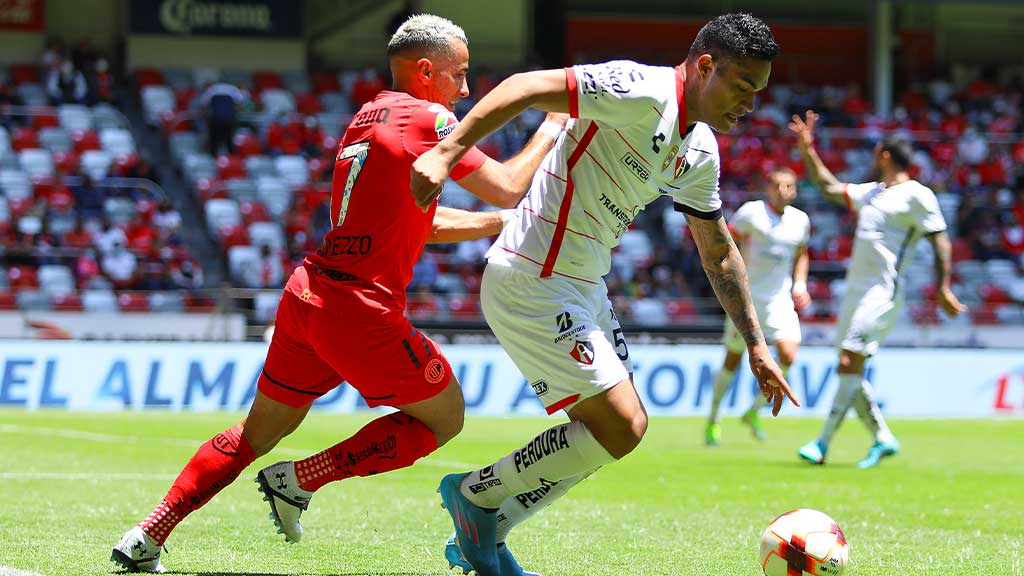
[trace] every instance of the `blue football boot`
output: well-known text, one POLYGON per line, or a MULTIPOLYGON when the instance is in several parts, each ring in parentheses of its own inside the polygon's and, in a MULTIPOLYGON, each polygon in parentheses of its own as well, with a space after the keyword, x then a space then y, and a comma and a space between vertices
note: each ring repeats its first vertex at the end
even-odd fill
POLYGON ((450 513, 455 528, 457 547, 461 552, 462 558, 481 576, 501 576, 496 545, 496 510, 486 510, 474 504, 462 495, 460 488, 462 481, 469 473, 461 473, 444 476, 437 491, 441 495, 444 508, 450 513))
POLYGON ((824 463, 827 451, 827 447, 818 440, 816 439, 806 444, 800 448, 798 452, 801 458, 811 463, 820 465, 824 463))
POLYGON ((858 463, 857 467, 863 469, 874 467, 878 465, 883 458, 889 457, 898 454, 900 446, 897 440, 894 437, 891 441, 885 442, 876 441, 865 458, 858 463))

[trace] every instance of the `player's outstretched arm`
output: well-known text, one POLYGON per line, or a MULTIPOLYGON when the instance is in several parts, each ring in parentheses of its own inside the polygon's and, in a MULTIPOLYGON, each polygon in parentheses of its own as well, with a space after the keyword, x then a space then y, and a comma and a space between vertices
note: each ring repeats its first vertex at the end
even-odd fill
POLYGON ((757 379, 763 395, 773 404, 773 415, 777 415, 781 408, 784 397, 788 397, 794 405, 799 406, 780 369, 773 359, 765 342, 750 295, 745 265, 723 219, 708 220, 686 214, 686 218, 696 243, 703 267, 719 301, 747 343, 750 367, 757 379))
POLYGON ((481 212, 473 212, 446 207, 438 206, 433 219, 431 232, 427 243, 451 243, 479 239, 499 234, 512 214, 513 210, 508 210, 481 212))
POLYGON ((791 291, 795 306, 799 309, 805 308, 812 301, 807 289, 807 281, 809 270, 809 256, 806 244, 801 244, 797 249, 792 277, 793 281, 793 286, 791 291))
POLYGON ((455 130, 431 150, 421 155, 413 164, 410 181, 410 189, 420 209, 428 208, 440 192, 443 183, 453 167, 472 146, 485 136, 499 128, 528 107, 533 107, 552 112, 568 113, 569 107, 566 74, 562 68, 514 74, 505 80, 478 102, 470 111, 455 130))
POLYGON ((568 114, 556 113, 549 113, 541 126, 524 148, 512 158, 500 163, 489 158, 476 170, 458 180, 460 185, 489 204, 505 208, 511 208, 516 206, 528 189, 537 170, 546 154, 550 151, 569 118, 568 114))
POLYGON ((807 172, 814 184, 826 199, 836 203, 845 205, 845 184, 840 182, 826 166, 819 156, 814 146, 814 140, 813 131, 819 116, 811 110, 807 110, 804 119, 797 115, 793 115, 788 128, 796 134, 798 146, 803 157, 807 172))
POLYGON ((949 316, 954 317, 967 310, 966 306, 961 303, 952 291, 950 285, 951 255, 952 248, 947 234, 942 231, 926 235, 933 248, 936 289, 936 296, 941 307, 949 316))

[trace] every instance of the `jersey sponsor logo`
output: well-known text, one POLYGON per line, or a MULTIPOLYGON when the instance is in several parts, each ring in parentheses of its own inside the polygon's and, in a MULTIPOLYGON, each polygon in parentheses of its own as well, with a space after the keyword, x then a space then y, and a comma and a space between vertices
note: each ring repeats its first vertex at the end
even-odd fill
POLYGON ((532 382, 531 386, 536 394, 539 396, 546 394, 549 390, 548 384, 543 380, 537 380, 539 381, 532 382))
POLYGON ((615 64, 617 65, 587 66, 581 70, 582 74, 578 76, 578 87, 581 93, 591 96, 595 98, 603 94, 608 93, 609 89, 617 94, 628 94, 631 90, 633 84, 644 79, 642 72, 637 68, 615 64))
POLYGON ((621 160, 626 166, 631 174, 645 184, 650 179, 650 172, 637 157, 632 154, 632 152, 626 152, 621 160))
POLYGON ((459 123, 455 116, 446 110, 438 114, 435 119, 434 129, 439 140, 444 138, 450 134, 458 125, 459 123))
POLYGON ((543 485, 535 490, 517 495, 516 498, 525 509, 529 509, 533 505, 539 503, 558 482, 552 482, 540 477, 541 484, 543 485))
POLYGON ((672 162, 677 156, 679 149, 679 144, 674 144, 668 153, 663 163, 661 168, 661 172, 665 172, 668 169, 672 162))
POLYGON ((352 122, 352 126, 357 127, 361 127, 375 123, 386 124, 389 118, 391 110, 388 106, 381 108, 375 108, 359 112, 354 118, 352 122))
POLYGON ((489 466, 479 471, 480 482, 470 485, 469 488, 473 494, 477 494, 491 488, 502 485, 502 481, 494 475, 493 465, 489 466))
POLYGON ((372 249, 372 237, 368 235, 358 235, 354 236, 340 235, 333 236, 329 235, 324 238, 321 247, 317 250, 317 254, 323 257, 335 257, 345 255, 368 255, 372 249))
POLYGON ((586 325, 575 325, 569 312, 564 312, 556 315, 556 322, 560 333, 553 342, 557 344, 567 339, 586 330, 586 325))
POLYGON ((619 221, 617 225, 616 238, 620 237, 628 228, 638 213, 640 209, 639 205, 634 205, 631 209, 627 210, 616 205, 606 194, 602 193, 600 200, 601 205, 619 221))
POLYGON ((517 472, 521 472, 541 459, 561 450, 569 447, 567 436, 567 426, 562 426, 558 428, 546 431, 537 436, 525 447, 515 452, 513 457, 517 472))
POLYGON ((424 369, 424 378, 426 382, 432 385, 440 384, 444 379, 446 371, 443 362, 438 358, 432 358, 427 364, 424 369))
POLYGON ((586 365, 592 365, 595 358, 593 344, 587 340, 576 340, 573 348, 570 352, 570 356, 580 363, 586 365))

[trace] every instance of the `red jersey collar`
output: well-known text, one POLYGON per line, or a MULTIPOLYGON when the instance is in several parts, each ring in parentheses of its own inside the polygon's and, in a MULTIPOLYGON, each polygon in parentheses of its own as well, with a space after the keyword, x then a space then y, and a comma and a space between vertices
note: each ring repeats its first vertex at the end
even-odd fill
POLYGON ((681 138, 685 138, 686 134, 691 130, 688 127, 688 121, 686 105, 685 89, 682 65, 675 67, 676 75, 675 73, 678 110, 678 120, 679 126, 678 130, 681 138))

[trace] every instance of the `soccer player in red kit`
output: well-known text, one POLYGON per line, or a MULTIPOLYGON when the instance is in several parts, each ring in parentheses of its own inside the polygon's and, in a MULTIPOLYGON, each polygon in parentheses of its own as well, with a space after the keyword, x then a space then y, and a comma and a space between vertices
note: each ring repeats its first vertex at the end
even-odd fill
MULTIPOLYGON (((438 345, 414 328, 405 316, 406 288, 425 242, 463 240, 497 234, 503 225, 499 212, 470 213, 431 206, 423 212, 408 191, 411 163, 452 131, 458 123, 452 111, 457 100, 467 97, 468 43, 462 29, 444 18, 422 14, 408 19, 389 41, 388 52, 394 91, 383 91, 355 115, 340 144, 334 171, 330 214, 332 225, 320 248, 295 269, 281 297, 274 336, 248 417, 201 446, 153 512, 123 536, 112 552, 112 560, 131 571, 162 572, 159 550, 171 531, 187 514, 199 508, 300 424, 314 400, 347 380, 370 406, 392 406, 399 411, 375 419, 351 437, 305 460, 280 462, 258 472, 257 481, 271 508, 271 517, 290 542, 302 538, 299 517, 314 492, 326 483, 354 476, 368 476, 408 466, 457 435, 463 426, 464 402, 459 383, 438 345)), ((507 208, 515 205, 524 194, 540 162, 564 124, 564 116, 552 115, 521 153, 501 164, 474 148, 453 168, 452 177, 487 203, 507 208)))

